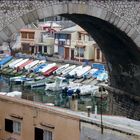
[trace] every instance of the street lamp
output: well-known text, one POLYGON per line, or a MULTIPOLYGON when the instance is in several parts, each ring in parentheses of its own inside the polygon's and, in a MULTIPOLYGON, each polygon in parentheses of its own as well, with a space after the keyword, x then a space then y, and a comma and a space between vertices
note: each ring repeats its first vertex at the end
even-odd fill
POLYGON ((102 101, 103 97, 107 95, 108 93, 106 89, 104 88, 106 87, 100 86, 99 89, 99 93, 98 91, 100 98, 101 102, 100 106, 101 120, 101 134, 103 134, 103 116, 102 118, 103 114, 102 101))

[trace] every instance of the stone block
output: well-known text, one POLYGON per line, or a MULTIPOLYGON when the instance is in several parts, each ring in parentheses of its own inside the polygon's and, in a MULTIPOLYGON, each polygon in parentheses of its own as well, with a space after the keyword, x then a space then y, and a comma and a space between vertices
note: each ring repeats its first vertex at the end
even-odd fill
POLYGON ((14 25, 13 23, 10 24, 6 27, 10 29, 8 30, 11 30, 12 34, 16 32, 17 32, 17 30, 14 25))
POLYGON ((82 14, 86 14, 87 10, 87 8, 88 6, 84 4, 78 4, 76 9, 78 13, 82 14))
POLYGON ((103 10, 100 8, 94 6, 92 12, 92 16, 100 18, 102 14, 103 10))
POLYGON ((138 35, 134 41, 139 48, 140 46, 140 35, 138 35))
POLYGON ((124 23, 125 21, 122 19, 120 19, 116 26, 119 28, 121 28, 121 27, 124 23))
POLYGON ((135 30, 130 37, 131 37, 132 40, 135 40, 139 34, 138 31, 135 30))
POLYGON ((63 4, 58 4, 60 5, 54 5, 52 6, 53 10, 53 14, 56 15, 67 13, 67 5, 65 4, 61 5, 63 4))
POLYGON ((3 30, 7 36, 11 36, 12 34, 11 30, 7 27, 3 29, 3 30))
POLYGON ((54 16, 53 9, 53 7, 52 6, 49 6, 45 7, 42 9, 44 16, 45 17, 50 17, 54 16))
POLYGON ((35 20, 38 20, 39 18, 39 17, 36 10, 35 10, 31 12, 35 20))
POLYGON ((132 28, 130 24, 129 24, 126 29, 125 31, 126 35, 132 28))
POLYGON ((131 28, 129 32, 127 34, 130 38, 132 35, 136 30, 133 28, 131 28))
POLYGON ((107 14, 105 18, 106 21, 110 21, 109 20, 111 16, 111 12, 107 12, 107 14))
POLYGON ((4 40, 0 38, 0 45, 2 45, 3 41, 4 40))
POLYGON ((12 23, 15 25, 15 26, 17 30, 20 30, 23 26, 24 28, 25 24, 22 18, 18 18, 17 20, 12 23))
POLYGON ((71 14, 76 13, 77 9, 77 5, 79 4, 69 3, 68 6, 68 13, 71 14))
POLYGON ((113 13, 112 12, 110 19, 109 18, 110 23, 113 23, 116 17, 117 16, 113 13))
POLYGON ((128 23, 126 22, 124 22, 120 29, 123 31, 125 31, 128 25, 128 23))
POLYGON ((3 30, 1 31, 0 32, 0 38, 5 41, 9 39, 7 38, 9 38, 3 30))
POLYGON ((104 20, 107 14, 107 11, 106 10, 102 10, 100 17, 100 19, 103 19, 104 20))
POLYGON ((113 24, 116 25, 117 25, 120 20, 120 17, 116 16, 114 21, 113 24))
POLYGON ((25 14, 21 17, 23 21, 26 25, 27 24, 29 23, 29 22, 28 18, 26 14, 25 14))
POLYGON ((43 13, 43 9, 38 9, 37 12, 39 19, 41 19, 45 18, 44 14, 43 13))
POLYGON ((36 20, 38 19, 35 19, 34 14, 33 16, 32 12, 29 13, 27 13, 27 15, 29 23, 31 23, 35 21, 36 20))

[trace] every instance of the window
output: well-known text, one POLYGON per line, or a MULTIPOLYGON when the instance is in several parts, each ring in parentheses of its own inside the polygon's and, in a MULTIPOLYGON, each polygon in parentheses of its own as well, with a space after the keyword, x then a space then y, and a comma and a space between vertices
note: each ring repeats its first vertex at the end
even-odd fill
POLYGON ((20 134, 21 130, 21 122, 17 121, 14 121, 9 119, 5 119, 5 131, 12 133, 14 133, 12 132, 20 134))
POLYGON ((47 53, 47 46, 44 46, 44 53, 47 53))
POLYGON ((27 39, 25 38, 27 38, 27 33, 25 32, 21 32, 22 39, 23 38, 27 39))
POLYGON ((47 130, 45 130, 43 134, 43 140, 52 140, 52 132, 47 130))
POLYGON ((35 128, 35 140, 43 140, 43 130, 39 128, 35 128))
POLYGON ((59 40, 58 44, 64 46, 65 45, 65 41, 61 41, 59 40))
POLYGON ((39 46, 39 50, 38 48, 39 53, 42 53, 42 46, 39 46))
POLYGON ((21 123, 17 121, 13 121, 13 132, 18 133, 20 134, 21 130, 21 123))
POLYGON ((13 131, 13 121, 8 119, 5 119, 5 131, 12 133, 13 131))
POLYGON ((81 40, 81 36, 82 37, 80 32, 79 34, 78 32, 78 40, 81 40))
POLYGON ((28 35, 29 39, 34 39, 34 33, 29 33, 28 35))
POLYGON ((76 53, 76 57, 84 57, 84 48, 77 47, 76 49, 77 55, 76 53))
POLYGON ((35 140, 52 140, 52 131, 40 129, 41 128, 35 128, 35 140))
POLYGON ((100 49, 97 49, 97 59, 100 59, 100 49))

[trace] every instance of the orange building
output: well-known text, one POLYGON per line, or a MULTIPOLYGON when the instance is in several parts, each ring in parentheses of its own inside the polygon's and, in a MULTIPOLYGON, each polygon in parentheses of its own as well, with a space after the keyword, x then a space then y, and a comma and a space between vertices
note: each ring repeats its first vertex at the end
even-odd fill
POLYGON ((79 118, 70 114, 67 113, 58 108, 56 109, 53 107, 48 106, 38 103, 36 103, 29 101, 21 99, 12 98, 7 96, 2 96, 1 94, 0 99, 0 139, 7 140, 78 140, 80 139, 79 122, 79 118))
POLYGON ((37 30, 33 29, 22 29, 20 30, 21 44, 21 48, 24 53, 33 54, 33 53, 37 53, 37 51, 35 45, 36 44, 39 42, 40 38, 40 34, 41 30, 35 29, 37 30))

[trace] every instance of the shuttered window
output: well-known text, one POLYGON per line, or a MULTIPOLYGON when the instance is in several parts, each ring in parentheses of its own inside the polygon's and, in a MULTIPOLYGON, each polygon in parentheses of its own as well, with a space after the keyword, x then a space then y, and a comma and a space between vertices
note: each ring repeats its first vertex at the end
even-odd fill
POLYGON ((35 128, 35 140, 43 140, 43 130, 39 128, 35 128))
POLYGON ((13 121, 8 119, 5 119, 5 131, 12 133, 13 131, 13 121))
POLYGON ((52 140, 52 131, 40 129, 41 128, 35 128, 35 140, 52 140))

